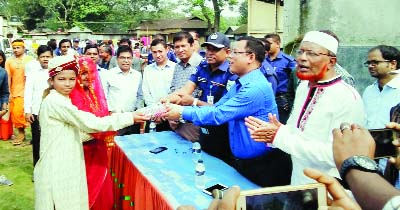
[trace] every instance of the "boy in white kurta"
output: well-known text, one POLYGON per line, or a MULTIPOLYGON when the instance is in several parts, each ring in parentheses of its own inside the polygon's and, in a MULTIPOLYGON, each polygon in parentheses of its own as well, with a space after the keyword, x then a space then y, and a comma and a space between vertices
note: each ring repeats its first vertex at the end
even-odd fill
POLYGON ((78 68, 76 60, 72 57, 60 56, 50 61, 49 66, 49 72, 50 80, 54 88, 44 99, 41 106, 39 118, 41 129, 40 158, 36 165, 34 173, 35 183, 35 209, 40 210, 53 210, 54 208, 58 210, 89 210, 87 186, 82 144, 79 132, 94 133, 94 132, 116 130, 131 125, 135 122, 146 120, 148 119, 142 115, 137 115, 134 113, 124 113, 100 118, 91 113, 78 110, 78 108, 72 104, 68 96, 74 86, 78 68))

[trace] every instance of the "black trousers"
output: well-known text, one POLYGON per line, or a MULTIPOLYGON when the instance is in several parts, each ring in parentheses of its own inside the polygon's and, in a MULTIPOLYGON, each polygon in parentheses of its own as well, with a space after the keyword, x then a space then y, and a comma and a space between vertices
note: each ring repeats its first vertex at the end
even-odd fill
POLYGON ((292 171, 292 162, 290 156, 286 153, 280 150, 275 148, 264 155, 255 158, 249 159, 232 159, 230 165, 236 169, 240 173, 245 177, 256 184, 262 187, 266 187, 288 185, 290 184, 292 171))
POLYGON ((282 93, 284 94, 277 94, 276 97, 275 97, 278 108, 279 117, 279 121, 285 125, 291 113, 291 111, 293 104, 294 98, 290 97, 290 94, 286 93, 282 93))
POLYGON ((201 145, 202 150, 213 156, 218 158, 222 160, 227 163, 231 160, 232 154, 230 149, 229 136, 228 128, 228 124, 222 124, 224 125, 216 126, 202 126, 200 130, 200 133, 199 142, 201 145))
POLYGON ((34 119, 33 123, 31 123, 32 143, 33 165, 35 166, 40 157, 40 127, 38 117, 38 115, 33 115, 34 119))

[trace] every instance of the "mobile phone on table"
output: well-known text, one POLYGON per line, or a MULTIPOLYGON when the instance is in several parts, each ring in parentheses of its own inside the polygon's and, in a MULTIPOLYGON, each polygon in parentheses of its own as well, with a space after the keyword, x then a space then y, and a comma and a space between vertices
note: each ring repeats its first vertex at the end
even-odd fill
POLYGON ((216 183, 218 184, 215 184, 211 186, 204 189, 203 188, 203 192, 211 196, 212 196, 212 194, 213 190, 217 189, 218 190, 223 191, 227 189, 228 189, 228 187, 222 184, 216 183))
POLYGON ((396 133, 397 132, 392 129, 384 128, 380 129, 369 129, 370 134, 371 134, 375 141, 376 145, 375 154, 375 159, 380 158, 396 156, 397 154, 397 150, 396 146, 393 145, 392 142, 396 137, 396 133))
POLYGON ((295 186, 288 186, 270 187, 253 190, 243 191, 241 192, 237 201, 236 210, 264 209, 284 210, 288 209, 292 210, 299 209, 317 209, 320 207, 327 206, 327 194, 326 189, 324 184, 318 183, 311 184, 295 186))
POLYGON ((163 147, 158 147, 153 149, 149 151, 150 153, 157 154, 164 151, 168 149, 169 148, 165 147, 161 146, 163 147))

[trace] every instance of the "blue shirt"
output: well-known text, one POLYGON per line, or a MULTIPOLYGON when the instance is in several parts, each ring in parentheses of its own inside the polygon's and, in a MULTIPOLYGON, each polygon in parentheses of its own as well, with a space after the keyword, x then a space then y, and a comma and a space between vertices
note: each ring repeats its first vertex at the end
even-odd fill
POLYGON ((196 67, 196 73, 192 74, 189 79, 191 81, 197 85, 201 92, 199 95, 199 100, 207 102, 207 96, 210 95, 214 96, 214 102, 219 101, 222 96, 227 92, 227 84, 230 80, 232 84, 237 78, 237 76, 233 74, 229 71, 229 62, 227 60, 218 67, 218 69, 213 72, 205 59, 196 67))
POLYGON ((0 110, 2 110, 1 108, 2 104, 10 102, 9 101, 9 97, 10 93, 9 92, 8 79, 8 75, 5 69, 1 67, 0 68, 0 110))
POLYGON ((372 129, 385 128, 385 125, 390 122, 390 112, 391 108, 395 106, 399 103, 400 99, 400 74, 391 80, 385 85, 384 85, 382 90, 379 89, 379 85, 377 81, 376 81, 371 85, 366 88, 362 96, 366 115, 366 129, 372 129))
POLYGON ((279 52, 277 56, 274 60, 270 60, 269 56, 266 57, 267 62, 273 67, 278 77, 278 81, 279 81, 276 92, 277 94, 282 93, 286 93, 289 80, 292 69, 295 68, 296 64, 294 58, 281 52, 279 52))
POLYGON ((278 78, 276 73, 274 69, 268 62, 265 58, 261 65, 260 70, 264 75, 266 78, 271 84, 271 86, 273 90, 274 94, 276 94, 276 92, 278 84, 278 78))
POLYGON ((182 115, 183 119, 191 121, 197 125, 219 125, 228 122, 229 128, 229 138, 231 151, 236 158, 247 159, 257 157, 263 155, 272 148, 267 147, 265 143, 255 141, 251 139, 248 131, 245 125, 244 118, 248 116, 253 116, 268 122, 267 113, 278 114, 277 107, 272 90, 271 86, 267 81, 259 69, 256 69, 236 80, 236 84, 232 86, 226 94, 213 106, 203 106, 199 107, 195 106, 185 106, 182 115))
POLYGON ((83 48, 79 47, 75 48, 72 47, 72 49, 73 49, 80 55, 84 54, 83 53, 83 48))

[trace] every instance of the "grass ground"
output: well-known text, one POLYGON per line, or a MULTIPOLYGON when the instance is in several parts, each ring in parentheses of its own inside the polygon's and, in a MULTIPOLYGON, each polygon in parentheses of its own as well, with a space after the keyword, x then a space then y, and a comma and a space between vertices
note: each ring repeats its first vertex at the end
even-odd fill
MULTIPOLYGON (((11 186, 0 185, 0 210, 34 210, 34 198, 32 176, 33 172, 32 159, 32 145, 20 146, 14 146, 8 141, 0 140, 0 175, 3 174, 15 184, 11 186)), ((26 142, 31 141, 31 133, 29 127, 26 131, 26 142)))

